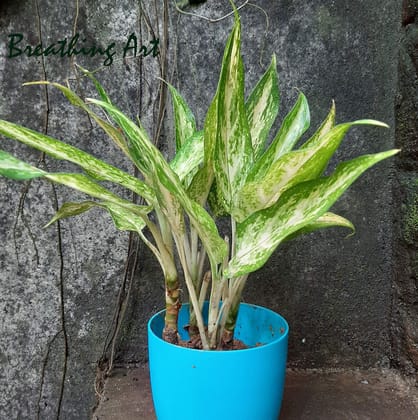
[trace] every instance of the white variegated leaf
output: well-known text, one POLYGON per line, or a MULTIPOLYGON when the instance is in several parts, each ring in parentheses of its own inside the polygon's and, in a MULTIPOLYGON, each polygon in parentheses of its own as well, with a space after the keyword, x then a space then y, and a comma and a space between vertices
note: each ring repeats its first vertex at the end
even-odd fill
POLYGON ((16 180, 27 180, 35 178, 44 176, 46 172, 33 166, 26 163, 18 159, 6 152, 0 149, 0 175, 16 180))
POLYGON ((204 153, 203 130, 195 133, 186 141, 184 143, 180 149, 176 154, 175 158, 170 162, 170 166, 174 172, 175 172, 186 188, 189 186, 201 163, 203 163, 204 157, 204 153))
POLYGON ((96 122, 114 142, 125 154, 128 158, 132 159, 125 139, 121 132, 120 132, 114 127, 96 114, 92 110, 77 94, 66 86, 56 83, 45 81, 41 81, 37 82, 29 82, 24 85, 49 85, 54 87, 60 90, 69 101, 73 105, 78 107, 87 113, 96 122))
POLYGON ((300 93, 296 103, 292 109, 285 118, 278 133, 277 134, 272 143, 263 155, 256 161, 247 178, 247 182, 259 180, 263 178, 273 163, 283 155, 291 150, 295 144, 309 127, 310 121, 310 116, 308 104, 305 96, 301 93, 300 93))
POLYGON ((276 65, 276 57, 273 55, 270 66, 252 91, 246 103, 246 109, 255 160, 259 158, 264 151, 269 131, 277 116, 279 108, 279 92, 276 65))
MULTIPOLYGON (((132 150, 135 154, 143 156, 143 164, 139 168, 147 179, 153 179, 153 187, 158 191, 156 195, 162 209, 168 212, 175 209, 183 208, 202 241, 209 256, 215 262, 221 262, 226 254, 226 247, 223 239, 219 236, 217 228, 214 222, 203 208, 195 202, 190 199, 183 187, 180 180, 163 157, 158 149, 152 144, 143 128, 139 127, 120 111, 115 107, 105 102, 93 99, 88 100, 106 110, 111 110, 111 115, 115 117, 117 122, 123 130, 130 141, 132 150)), ((167 213, 166 216, 171 225, 174 229, 182 224, 177 217, 178 213, 176 209, 174 214, 167 213)))
POLYGON ((391 150, 373 155, 365 155, 339 165, 331 176, 301 183, 286 191, 275 205, 254 214, 237 227, 236 254, 230 262, 224 275, 228 277, 236 277, 256 270, 264 264, 276 248, 285 238, 316 220, 324 214, 356 179, 368 168, 380 161, 396 154, 400 150, 391 150))
POLYGON ((315 132, 300 148, 301 149, 313 146, 318 140, 334 127, 335 121, 336 109, 334 100, 332 102, 331 108, 326 118, 315 132))
POLYGON ((192 200, 197 202, 203 206, 205 205, 214 180, 214 158, 217 134, 218 126, 218 96, 216 93, 207 112, 204 124, 204 164, 197 172, 193 178, 188 190, 188 194, 192 200))
POLYGON ((167 83, 171 94, 173 106, 174 114, 175 125, 176 139, 176 151, 180 150, 185 142, 192 136, 193 136, 196 130, 196 125, 195 118, 193 114, 183 98, 178 92, 171 84, 167 83))
POLYGON ((339 146, 343 138, 350 127, 365 124, 379 126, 387 126, 380 122, 372 120, 358 120, 358 121, 338 125, 326 132, 308 147, 286 153, 273 163, 263 178, 256 181, 247 182, 242 189, 237 195, 237 202, 234 208, 235 212, 233 214, 236 220, 241 222, 247 218, 250 214, 273 205, 286 190, 299 183, 317 178, 322 174, 331 158, 339 146))
POLYGON ((306 225, 302 228, 296 231, 284 239, 286 242, 291 240, 298 236, 310 233, 320 229, 332 227, 342 227, 350 229, 352 232, 349 236, 353 235, 355 231, 354 225, 350 221, 343 217, 333 213, 327 212, 314 221, 306 225))
POLYGON ((145 198, 148 203, 152 203, 156 200, 154 191, 138 179, 119 169, 98 159, 91 155, 77 148, 46 135, 13 123, 2 120, 0 120, 0 134, 25 144, 43 152, 57 159, 64 160, 74 163, 101 180, 105 180, 119 184, 145 198))
POLYGON ((240 50, 240 21, 236 18, 233 30, 228 40, 223 59, 222 68, 216 95, 218 101, 217 106, 217 133, 215 149, 214 167, 217 187, 222 195, 226 209, 230 210, 233 203, 233 195, 241 186, 253 161, 253 155, 250 134, 246 114, 244 98, 244 76, 243 65, 240 50))

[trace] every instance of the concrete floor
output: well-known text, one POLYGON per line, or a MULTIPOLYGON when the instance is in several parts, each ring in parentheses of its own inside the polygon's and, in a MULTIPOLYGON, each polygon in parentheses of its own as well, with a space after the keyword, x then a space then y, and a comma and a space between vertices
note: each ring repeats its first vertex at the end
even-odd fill
MULTIPOLYGON (((418 389, 403 379, 395 371, 295 371, 291 370, 287 372, 285 393, 280 420, 414 420, 418 420, 418 389)), ((105 390, 99 406, 93 416, 93 420, 155 420, 150 389, 147 366, 142 366, 131 369, 121 368, 116 369, 105 385, 105 390)))

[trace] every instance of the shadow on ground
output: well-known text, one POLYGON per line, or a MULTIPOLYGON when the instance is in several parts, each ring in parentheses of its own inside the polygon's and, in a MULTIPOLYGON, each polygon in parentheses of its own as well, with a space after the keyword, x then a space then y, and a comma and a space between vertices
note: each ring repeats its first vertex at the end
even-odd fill
MULTIPOLYGON (((299 371, 289 370, 287 373, 285 393, 280 420, 418 420, 418 389, 395 372, 390 370, 380 371, 375 370, 371 371, 299 371)), ((143 366, 130 369, 118 367, 107 381, 100 405, 93 416, 93 420, 154 420, 155 416, 152 403, 147 366, 143 366)))

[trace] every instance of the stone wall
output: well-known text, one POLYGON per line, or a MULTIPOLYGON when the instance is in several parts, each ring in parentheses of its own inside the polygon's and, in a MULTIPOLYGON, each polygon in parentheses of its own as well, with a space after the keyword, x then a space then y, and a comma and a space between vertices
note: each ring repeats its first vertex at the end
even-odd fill
MULTIPOLYGON (((136 258, 136 245, 127 234, 116 231, 109 216, 99 211, 66 220, 47 229, 42 229, 63 202, 82 200, 84 195, 37 180, 29 183, 18 183, 0 178, 1 209, 0 214, 0 310, 1 316, 0 331, 0 419, 51 419, 55 418, 78 419, 89 418, 102 382, 98 363, 105 368, 105 354, 110 354, 121 303, 131 283, 126 267, 136 258)), ((83 1, 59 2, 40 0, 5 1, 0 4, 1 51, 0 66, 0 118, 17 122, 63 140, 103 158, 113 164, 132 170, 119 152, 85 114, 71 107, 58 90, 39 86, 21 87, 24 82, 44 79, 69 84, 83 97, 91 96, 94 90, 75 72, 74 61, 90 70, 99 69, 97 76, 118 105, 132 116, 139 115, 148 126, 159 120, 158 93, 160 82, 156 79, 160 66, 156 58, 122 60, 122 50, 130 34, 135 33, 141 44, 148 44, 152 37, 144 22, 138 1, 83 1), (79 45, 105 48, 115 41, 117 54, 112 65, 103 66, 105 57, 67 56, 29 57, 21 55, 8 59, 8 34, 23 34, 23 40, 15 47, 23 49, 27 43, 34 48, 42 41, 44 48, 67 38, 67 46, 74 35, 79 34, 79 45)), ((75 167, 52 159, 9 140, 1 139, 2 148, 51 171, 74 171, 75 167)), ((147 312, 155 310, 148 299, 147 312)))
POLYGON ((396 103, 396 144, 403 149, 397 160, 397 182, 395 186, 394 195, 396 199, 397 222, 395 226, 397 240, 394 250, 396 264, 393 288, 394 295, 393 308, 393 340, 394 360, 398 366, 410 374, 414 374, 417 378, 418 364, 418 122, 417 118, 418 112, 418 2, 413 0, 403 1, 402 31, 401 46, 399 56, 399 78, 398 93, 396 103))
MULTIPOLYGON (((300 367, 368 367, 400 365, 416 372, 416 272, 415 196, 416 192, 416 128, 415 7, 413 2, 405 9, 403 28, 399 1, 344 1, 258 0, 241 9, 247 86, 253 86, 268 64, 272 53, 277 54, 281 93, 281 113, 275 129, 291 107, 300 88, 311 103, 312 131, 327 114, 332 98, 336 100, 338 122, 363 118, 377 118, 391 125, 389 130, 357 128, 350 132, 332 164, 359 155, 392 148, 396 142, 405 150, 397 162, 384 162, 364 175, 335 207, 334 211, 349 218, 357 228, 356 236, 344 239, 345 232, 330 230, 309 235, 281 247, 265 267, 252 275, 244 299, 276 309, 286 316, 291 326, 289 364, 300 367), (398 83, 399 37, 404 32, 403 40, 398 83)), ((89 418, 101 380, 113 354, 120 363, 146 361, 145 325, 151 313, 163 306, 163 285, 158 266, 133 238, 115 231, 108 216, 98 211, 65 220, 51 228, 41 229, 61 203, 82 197, 40 181, 19 184, 1 178, 0 187, 1 200, 0 225, 0 329, 0 418, 89 418)), ((224 45, 233 19, 214 20, 230 12, 228 0, 215 0, 194 6, 185 6, 184 10, 213 20, 179 13, 171 2, 90 0, 55 2, 47 0, 3 1, 0 6, 0 116, 68 141, 134 172, 85 115, 68 105, 58 91, 37 86, 21 87, 22 82, 34 80, 68 81, 84 98, 92 94, 92 89, 74 69, 75 62, 91 70, 99 69, 97 75, 117 105, 134 118, 137 114, 165 154, 172 153, 172 133, 169 100, 165 114, 166 90, 156 75, 172 82, 188 100, 200 126, 216 87, 224 45), (104 67, 105 57, 8 57, 7 34, 21 33, 25 42, 34 46, 41 41, 46 45, 79 34, 79 41, 105 49, 115 41, 113 63, 104 67), (159 37, 161 56, 123 59, 123 49, 131 33, 136 33, 139 46, 159 37)), ((71 167, 2 138, 2 148, 50 170, 67 170, 71 167)))

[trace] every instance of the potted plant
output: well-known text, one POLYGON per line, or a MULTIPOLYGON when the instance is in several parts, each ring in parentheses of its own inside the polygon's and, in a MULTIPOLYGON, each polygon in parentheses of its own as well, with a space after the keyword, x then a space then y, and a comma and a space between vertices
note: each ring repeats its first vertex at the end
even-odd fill
POLYGON ((82 168, 85 173, 49 173, 24 162, 0 150, 0 174, 18 180, 42 177, 80 191, 93 198, 82 202, 65 203, 49 223, 99 207, 108 211, 118 229, 136 232, 159 261, 165 280, 165 310, 155 315, 148 324, 151 378, 156 413, 159 419, 174 419, 179 409, 182 419, 206 418, 275 419, 279 414, 284 382, 288 327, 286 321, 279 315, 261 307, 240 304, 242 292, 249 274, 263 266, 278 245, 301 234, 332 226, 354 228, 349 220, 327 211, 362 173, 376 163, 395 154, 397 150, 362 156, 341 164, 328 177, 322 174, 350 127, 364 124, 385 127, 383 123, 373 120, 363 120, 335 125, 335 105, 315 133, 299 147, 294 148, 310 125, 308 102, 302 92, 268 147, 266 139, 278 113, 279 97, 275 57, 247 99, 244 95, 244 73, 240 49, 241 30, 239 17, 235 9, 235 23, 226 45, 217 90, 208 110, 202 131, 198 131, 192 113, 184 100, 174 87, 170 86, 175 117, 176 155, 169 163, 152 144, 142 126, 133 122, 116 107, 91 72, 81 69, 94 83, 100 98, 83 100, 67 87, 56 83, 45 82, 61 90, 71 103, 85 110, 133 163, 143 176, 139 179, 97 158, 63 142, 19 125, 0 120, 0 133, 44 152, 55 158, 67 160, 82 168), (111 191, 100 182, 107 181, 123 186, 144 199, 144 205, 134 204, 111 191), (221 238, 215 222, 219 216, 227 216, 230 221, 230 234, 221 238), (190 304, 181 306, 181 272, 186 285, 190 304), (236 350, 235 339, 241 339, 247 348, 236 350), (97 107, 107 115, 108 120, 96 112, 97 107))

